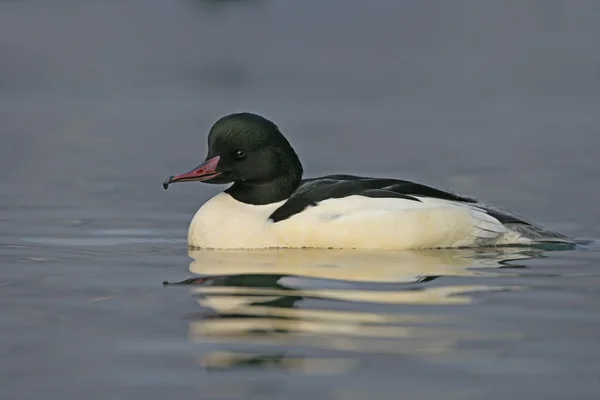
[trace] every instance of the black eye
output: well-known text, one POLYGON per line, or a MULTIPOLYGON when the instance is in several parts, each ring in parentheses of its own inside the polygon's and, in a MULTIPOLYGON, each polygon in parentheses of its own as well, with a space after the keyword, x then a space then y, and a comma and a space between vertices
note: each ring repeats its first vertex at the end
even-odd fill
POLYGON ((239 150, 233 152, 233 157, 236 159, 242 159, 246 157, 246 152, 239 150))

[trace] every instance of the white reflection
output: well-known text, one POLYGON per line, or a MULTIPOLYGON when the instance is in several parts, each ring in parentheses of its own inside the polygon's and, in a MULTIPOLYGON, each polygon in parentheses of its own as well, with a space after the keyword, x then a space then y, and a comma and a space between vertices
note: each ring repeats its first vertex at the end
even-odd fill
POLYGON ((473 330, 473 321, 464 313, 448 313, 438 307, 463 306, 471 304, 476 300, 472 293, 505 290, 522 290, 519 286, 490 284, 498 276, 509 277, 517 270, 497 270, 506 261, 541 257, 541 252, 528 248, 479 249, 414 251, 393 251, 294 249, 235 251, 190 250, 190 272, 200 276, 192 290, 206 314, 189 325, 189 339, 196 342, 211 342, 224 347, 203 357, 199 363, 209 369, 253 367, 294 369, 310 373, 328 370, 344 371, 354 365, 351 358, 311 357, 300 355, 289 356, 285 353, 291 349, 408 355, 421 358, 459 355, 472 359, 480 358, 482 351, 461 349, 458 344, 464 341, 516 340, 521 336, 516 332, 494 331, 479 327, 473 330), (436 277, 462 277, 460 284, 447 284, 436 277), (249 346, 252 351, 248 353, 233 351, 230 347, 249 346), (267 347, 272 352, 255 350, 267 347))
POLYGON ((239 250, 222 251, 200 250, 189 250, 189 256, 194 259, 190 265, 190 271, 195 274, 204 275, 269 274, 276 275, 299 275, 308 277, 349 281, 393 283, 394 282, 413 282, 423 276, 495 276, 494 272, 477 270, 471 268, 498 268, 503 261, 525 259, 537 256, 540 251, 518 248, 497 248, 495 249, 477 249, 403 251, 314 249, 280 249, 243 251, 239 250))

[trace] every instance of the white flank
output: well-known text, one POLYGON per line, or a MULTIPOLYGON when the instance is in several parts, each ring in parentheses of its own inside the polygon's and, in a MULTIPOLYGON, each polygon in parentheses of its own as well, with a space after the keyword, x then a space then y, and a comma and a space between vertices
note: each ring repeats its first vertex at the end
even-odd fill
POLYGON ((250 205, 239 202, 226 193, 221 193, 210 200, 199 209, 191 223, 188 235, 188 243, 191 247, 225 249, 278 248, 302 248, 412 249, 465 247, 530 242, 518 234, 510 231, 502 224, 477 206, 433 198, 420 197, 421 202, 395 198, 373 198, 358 196, 324 200, 317 205, 276 223, 269 221, 269 217, 284 201, 266 205, 250 205))

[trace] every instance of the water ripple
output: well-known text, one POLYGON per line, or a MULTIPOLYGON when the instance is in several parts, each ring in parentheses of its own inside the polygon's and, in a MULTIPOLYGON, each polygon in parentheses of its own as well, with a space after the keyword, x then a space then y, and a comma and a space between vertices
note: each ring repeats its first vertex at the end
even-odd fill
POLYGON ((519 276, 519 269, 503 269, 516 261, 543 257, 541 250, 504 248, 500 249, 409 251, 302 250, 291 249, 239 251, 189 250, 192 260, 189 269, 195 276, 180 283, 191 285, 191 293, 197 297, 202 311, 191 317, 188 333, 191 342, 199 344, 211 343, 214 349, 204 353, 200 362, 208 370, 223 370, 241 368, 278 368, 299 373, 344 373, 358 366, 361 353, 413 357, 424 360, 435 355, 436 362, 443 362, 443 354, 478 360, 492 356, 496 351, 463 347, 467 343, 515 341, 523 337, 520 332, 475 324, 468 314, 456 312, 456 308, 475 304, 485 293, 527 291, 526 285, 510 283, 510 279, 519 276))

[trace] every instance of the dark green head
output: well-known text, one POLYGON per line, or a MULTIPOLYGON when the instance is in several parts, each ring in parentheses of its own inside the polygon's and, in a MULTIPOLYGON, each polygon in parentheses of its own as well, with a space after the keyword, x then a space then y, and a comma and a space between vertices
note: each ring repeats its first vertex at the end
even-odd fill
POLYGON ((252 113, 235 113, 220 118, 211 128, 208 137, 208 152, 205 162, 187 173, 170 177, 164 183, 165 190, 170 183, 189 181, 199 181, 216 184, 235 183, 226 191, 239 201, 254 204, 266 204, 286 199, 299 185, 303 171, 299 158, 287 140, 274 123, 263 117, 252 113))

